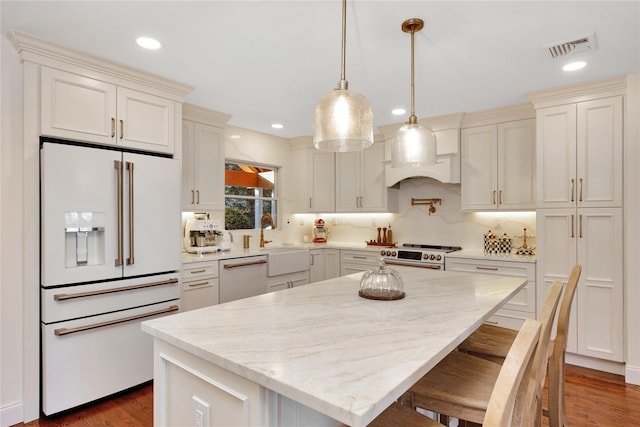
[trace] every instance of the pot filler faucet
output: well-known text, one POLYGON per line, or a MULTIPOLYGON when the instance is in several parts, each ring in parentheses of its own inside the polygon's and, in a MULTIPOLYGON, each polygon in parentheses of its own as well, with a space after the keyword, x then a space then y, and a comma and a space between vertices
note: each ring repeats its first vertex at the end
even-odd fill
POLYGON ((275 229, 276 227, 272 217, 270 214, 263 214, 261 218, 260 229, 260 240, 259 247, 264 248, 266 244, 271 242, 271 240, 265 240, 264 237, 264 229, 267 224, 271 225, 272 229, 275 229))

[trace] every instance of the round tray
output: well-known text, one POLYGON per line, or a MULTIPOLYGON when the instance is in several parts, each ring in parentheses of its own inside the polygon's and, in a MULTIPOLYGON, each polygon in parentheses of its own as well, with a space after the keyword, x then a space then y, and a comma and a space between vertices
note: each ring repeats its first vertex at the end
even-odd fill
POLYGON ((397 300, 401 299, 405 297, 405 292, 401 291, 392 291, 386 290, 386 291, 367 289, 369 290, 359 290, 359 296, 367 299, 378 300, 397 300))

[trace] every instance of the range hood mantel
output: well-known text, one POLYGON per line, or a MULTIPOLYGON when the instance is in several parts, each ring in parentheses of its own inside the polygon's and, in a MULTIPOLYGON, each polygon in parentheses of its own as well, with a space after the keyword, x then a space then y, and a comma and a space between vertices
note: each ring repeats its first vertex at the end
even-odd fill
POLYGON ((388 145, 385 155, 385 182, 387 187, 392 187, 404 179, 422 177, 432 178, 444 183, 460 183, 460 127, 465 113, 455 113, 447 115, 430 118, 418 119, 419 123, 429 127, 436 133, 438 154, 437 159, 437 164, 420 168, 392 168, 390 160, 390 146, 394 136, 403 123, 378 127, 388 145))

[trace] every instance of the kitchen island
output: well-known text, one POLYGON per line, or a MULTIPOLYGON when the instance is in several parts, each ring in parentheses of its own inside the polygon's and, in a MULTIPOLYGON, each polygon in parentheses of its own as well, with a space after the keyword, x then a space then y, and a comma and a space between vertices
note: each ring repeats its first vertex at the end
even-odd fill
POLYGON ((451 351, 526 283, 523 278, 438 271, 394 266, 404 279, 406 298, 394 301, 377 301, 360 298, 358 294, 360 273, 144 322, 142 328, 154 337, 154 424, 160 426, 170 425, 253 426, 312 425, 335 426, 342 425, 365 426, 451 351))

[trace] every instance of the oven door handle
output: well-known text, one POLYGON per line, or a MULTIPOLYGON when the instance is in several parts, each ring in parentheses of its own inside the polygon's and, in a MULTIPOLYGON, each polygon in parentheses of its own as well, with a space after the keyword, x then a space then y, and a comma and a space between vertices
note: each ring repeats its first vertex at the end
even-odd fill
POLYGON ((406 262, 401 261, 393 259, 389 260, 385 259, 385 264, 390 265, 408 266, 413 267, 424 268, 436 270, 442 270, 442 265, 438 264, 429 264, 425 263, 425 264, 406 262))

